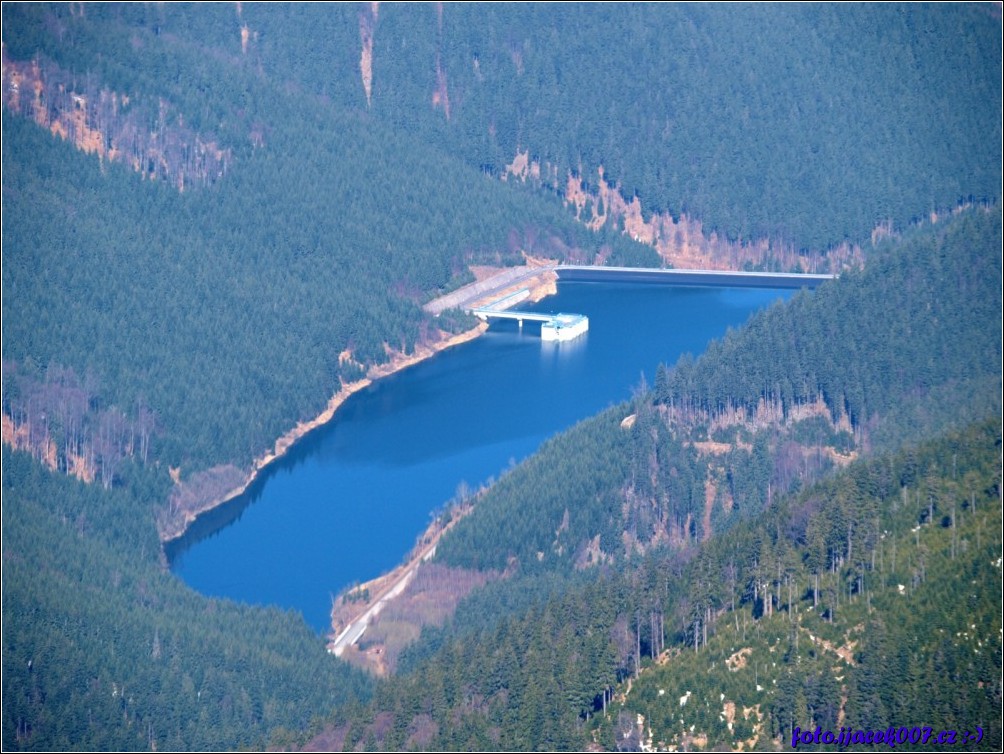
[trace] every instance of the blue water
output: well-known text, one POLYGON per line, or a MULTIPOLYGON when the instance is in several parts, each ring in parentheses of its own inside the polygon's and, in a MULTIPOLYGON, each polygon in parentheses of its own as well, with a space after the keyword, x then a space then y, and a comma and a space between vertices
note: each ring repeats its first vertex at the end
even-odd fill
POLYGON ((331 599, 349 585, 371 579, 399 563, 439 508, 455 495, 461 481, 474 488, 532 453, 546 438, 631 395, 643 377, 651 386, 658 363, 672 364, 682 352, 700 353, 711 339, 744 322, 752 312, 793 294, 789 290, 671 287, 657 285, 562 282, 557 295, 523 308, 539 311, 585 313, 590 318, 590 332, 573 343, 542 343, 537 323, 496 322, 484 336, 382 380, 348 399, 330 423, 302 440, 288 455, 271 467, 245 495, 204 518, 168 552, 174 572, 202 594, 295 609, 319 632, 328 631, 331 599))

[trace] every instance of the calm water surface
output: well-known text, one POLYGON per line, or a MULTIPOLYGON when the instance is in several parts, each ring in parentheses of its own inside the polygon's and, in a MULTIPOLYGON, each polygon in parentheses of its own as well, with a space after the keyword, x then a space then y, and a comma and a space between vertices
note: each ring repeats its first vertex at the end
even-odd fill
POLYGON ((168 553, 174 573, 203 594, 297 609, 318 632, 327 632, 332 597, 349 585, 370 579, 398 564, 431 520, 431 514, 454 496, 461 481, 474 488, 532 453, 546 438, 629 396, 643 374, 651 386, 658 362, 673 363, 683 352, 700 353, 711 339, 744 322, 751 313, 793 293, 781 290, 675 287, 655 285, 562 282, 557 295, 523 309, 583 313, 590 317, 590 332, 572 343, 542 343, 538 323, 497 322, 484 336, 374 384, 346 401, 329 424, 311 434, 264 474, 244 496, 202 518, 168 553))

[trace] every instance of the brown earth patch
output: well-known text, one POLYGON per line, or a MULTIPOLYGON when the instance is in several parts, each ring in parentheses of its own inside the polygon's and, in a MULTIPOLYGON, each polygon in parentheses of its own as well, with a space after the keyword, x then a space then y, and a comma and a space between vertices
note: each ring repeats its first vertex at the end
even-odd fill
POLYGON ((692 443, 693 447, 702 455, 725 455, 733 449, 733 445, 729 443, 718 442, 714 441, 697 441, 692 443))
POLYGON ((709 465, 708 472, 708 476, 705 481, 705 501, 702 522, 703 531, 702 534, 702 541, 708 540, 711 535, 711 517, 715 500, 717 495, 717 489, 714 481, 712 477, 712 469, 709 465))
POLYGON ((746 667, 747 659, 752 653, 752 647, 747 647, 737 651, 726 660, 726 664, 730 671, 735 672, 746 667))
POLYGON ((424 626, 442 626, 453 613, 460 601, 475 589, 501 576, 498 572, 482 572, 468 569, 452 568, 436 563, 423 563, 402 593, 391 601, 370 626, 359 643, 366 665, 380 676, 395 672, 398 658, 405 647, 417 640, 424 626))

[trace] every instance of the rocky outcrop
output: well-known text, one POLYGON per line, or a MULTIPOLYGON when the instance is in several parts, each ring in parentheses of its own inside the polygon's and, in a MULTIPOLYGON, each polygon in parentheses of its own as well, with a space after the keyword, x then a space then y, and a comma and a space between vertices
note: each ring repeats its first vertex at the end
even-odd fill
POLYGON ((88 154, 96 154, 102 161, 123 162, 147 179, 167 181, 180 191, 213 183, 223 178, 231 161, 230 150, 222 148, 212 139, 189 129, 167 101, 160 99, 155 104, 104 88, 90 75, 79 77, 42 58, 26 61, 9 60, 4 47, 2 53, 2 95, 4 107, 9 113, 26 117, 88 154))
POLYGON ((715 269, 719 270, 774 269, 815 273, 835 272, 862 264, 861 247, 844 244, 825 251, 800 252, 791 245, 763 239, 755 241, 731 241, 714 231, 706 232, 702 222, 683 213, 676 217, 668 212, 646 212, 639 197, 625 198, 619 185, 607 182, 603 166, 597 167, 595 188, 586 182, 581 174, 569 172, 563 182, 559 179, 558 168, 547 163, 543 164, 531 157, 529 151, 518 152, 503 172, 502 180, 517 180, 552 189, 561 195, 566 205, 574 211, 577 219, 595 231, 607 226, 618 228, 636 241, 653 247, 668 266, 683 269, 715 269))
POLYGON ((372 2, 359 13, 360 40, 361 44, 360 66, 361 78, 368 107, 371 103, 373 70, 373 40, 375 28, 378 17, 379 2, 372 2))

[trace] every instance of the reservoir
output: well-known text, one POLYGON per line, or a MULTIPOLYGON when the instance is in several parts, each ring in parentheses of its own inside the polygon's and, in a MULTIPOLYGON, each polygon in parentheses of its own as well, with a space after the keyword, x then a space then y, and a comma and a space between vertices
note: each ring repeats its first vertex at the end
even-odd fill
POLYGON ((298 610, 318 633, 328 632, 332 598, 351 585, 371 579, 401 562, 438 509, 455 496, 461 483, 475 489, 535 451, 546 438, 607 407, 627 399, 644 379, 651 386, 659 362, 672 365, 682 353, 700 354, 710 340, 745 322, 752 313, 793 295, 793 290, 720 287, 681 287, 662 284, 561 281, 556 295, 519 308, 541 312, 575 312, 589 317, 589 331, 567 343, 541 341, 539 323, 494 322, 482 337, 386 378, 349 398, 331 422, 302 439, 287 455, 267 469, 244 495, 199 519, 184 537, 167 546, 173 572, 202 594, 298 610))

